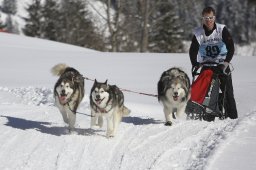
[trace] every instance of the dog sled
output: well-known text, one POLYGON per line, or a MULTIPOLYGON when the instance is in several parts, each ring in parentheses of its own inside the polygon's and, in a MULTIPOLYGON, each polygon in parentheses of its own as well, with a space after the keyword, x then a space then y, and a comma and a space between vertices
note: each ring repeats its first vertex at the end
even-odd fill
MULTIPOLYGON (((227 72, 229 73, 219 71, 223 69, 219 69, 217 63, 210 63, 211 67, 207 67, 205 64, 204 70, 202 66, 198 68, 192 68, 192 78, 191 93, 191 97, 187 104, 185 112, 187 115, 187 119, 200 120, 210 121, 214 121, 217 116, 220 119, 225 119, 227 116, 225 110, 226 110, 225 95, 226 88, 225 86, 223 92, 220 87, 220 76, 224 76, 231 73, 231 71, 227 72), (215 64, 214 68, 211 66, 215 64)), ((232 69, 233 72, 233 66, 232 69)))

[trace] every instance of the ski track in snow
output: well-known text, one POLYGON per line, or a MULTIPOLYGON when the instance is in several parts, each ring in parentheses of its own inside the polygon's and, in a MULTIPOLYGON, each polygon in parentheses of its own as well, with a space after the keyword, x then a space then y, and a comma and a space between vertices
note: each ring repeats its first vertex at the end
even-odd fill
MULTIPOLYGON (((113 170, 118 169, 128 170, 133 169, 139 170, 152 169, 178 169, 204 169, 210 160, 218 146, 224 144, 229 135, 237 128, 242 128, 247 124, 256 120, 256 111, 249 113, 243 118, 235 120, 216 120, 215 122, 193 121, 180 121, 176 120, 174 125, 171 127, 164 126, 164 120, 159 120, 159 114, 164 114, 161 112, 148 115, 141 113, 131 113, 130 117, 124 118, 120 125, 116 136, 109 139, 105 137, 106 127, 102 129, 89 129, 90 118, 82 114, 77 114, 77 126, 76 130, 78 134, 67 134, 66 129, 58 109, 54 106, 53 93, 51 89, 45 88, 27 87, 10 89, 6 87, 0 87, 0 92, 4 97, 0 98, 1 105, 0 114, 0 141, 2 141, 0 148, 0 159, 5 159, 4 164, 0 165, 0 169, 96 169, 100 170, 109 169, 113 170)), ((80 106, 79 111, 83 113, 90 114, 88 95, 85 98, 80 106)))

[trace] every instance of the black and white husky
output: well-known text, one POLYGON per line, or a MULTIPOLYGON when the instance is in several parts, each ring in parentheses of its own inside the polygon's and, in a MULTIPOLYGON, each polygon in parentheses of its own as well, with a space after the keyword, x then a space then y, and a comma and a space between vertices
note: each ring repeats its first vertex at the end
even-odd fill
POLYGON ((129 115, 130 111, 125 105, 124 107, 124 96, 121 90, 115 85, 108 85, 106 80, 104 83, 97 82, 97 80, 95 80, 90 95, 90 99, 91 117, 92 115, 91 122, 91 126, 92 128, 96 127, 100 127, 100 129, 103 125, 103 117, 105 117, 107 121, 107 131, 106 136, 109 137, 114 137, 115 134, 123 116, 129 115))
POLYGON ((176 116, 179 117, 184 118, 185 114, 185 110, 187 102, 190 97, 190 80, 188 76, 184 71, 179 68, 174 67, 162 73, 161 77, 158 83, 158 100, 163 104, 166 121, 165 125, 167 126, 171 126, 173 118, 176 118, 174 113, 176 113, 176 116))
POLYGON ((54 87, 54 92, 55 104, 59 109, 62 115, 64 122, 68 124, 69 131, 72 132, 74 129, 74 127, 76 119, 76 112, 78 107, 84 96, 84 80, 82 75, 75 69, 67 66, 68 65, 62 64, 58 64, 53 67, 51 71, 54 75, 59 76, 59 78, 56 83, 54 87))

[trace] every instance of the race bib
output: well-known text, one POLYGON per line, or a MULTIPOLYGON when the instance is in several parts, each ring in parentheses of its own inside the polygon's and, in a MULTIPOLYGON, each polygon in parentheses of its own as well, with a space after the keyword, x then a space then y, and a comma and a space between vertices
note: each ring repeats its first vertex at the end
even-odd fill
POLYGON ((205 35, 205 32, 203 27, 199 27, 195 29, 195 35, 197 40, 199 44, 199 49, 197 57, 197 60, 199 63, 208 62, 220 63, 225 61, 227 53, 227 49, 225 44, 222 39, 222 32, 225 25, 219 24, 216 23, 216 29, 208 36, 205 35))
POLYGON ((226 45, 222 42, 218 42, 220 43, 212 44, 201 44, 199 48, 200 57, 200 61, 203 62, 209 61, 211 62, 215 62, 219 63, 221 61, 219 60, 224 60, 226 57, 227 52, 226 45))

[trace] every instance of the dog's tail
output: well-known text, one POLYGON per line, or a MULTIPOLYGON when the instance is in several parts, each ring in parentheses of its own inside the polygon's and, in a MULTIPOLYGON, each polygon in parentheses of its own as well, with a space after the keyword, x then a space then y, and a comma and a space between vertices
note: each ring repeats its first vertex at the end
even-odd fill
POLYGON ((59 76, 63 74, 65 70, 68 66, 65 64, 60 63, 60 64, 55 65, 51 70, 52 74, 56 76, 59 76))
POLYGON ((125 106, 123 106, 122 109, 122 116, 128 116, 130 113, 132 111, 125 106))

